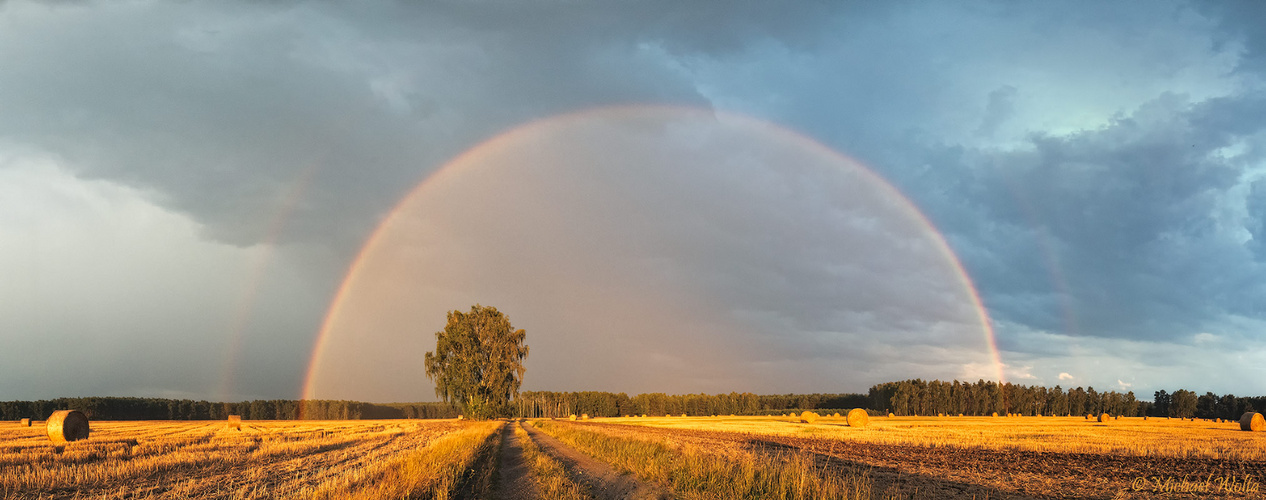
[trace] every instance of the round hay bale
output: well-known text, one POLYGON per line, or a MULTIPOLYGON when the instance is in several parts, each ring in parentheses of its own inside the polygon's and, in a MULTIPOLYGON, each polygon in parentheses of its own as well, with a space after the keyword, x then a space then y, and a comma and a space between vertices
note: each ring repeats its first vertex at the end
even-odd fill
POLYGON ((590 419, 589 415, 586 413, 582 413, 581 417, 580 415, 580 420, 586 420, 590 419))
POLYGON ((459 414, 457 417, 458 420, 462 420, 464 419, 464 415, 459 414))
POLYGON ((958 416, 959 417, 963 417, 964 415, 963 413, 959 413, 958 416))
POLYGON ((832 415, 836 418, 841 417, 841 414, 837 412, 832 415))
POLYGON ((684 413, 680 416, 685 417, 689 416, 685 413, 684 413))
POLYGON ((227 418, 226 428, 240 430, 241 428, 241 417, 238 415, 229 415, 227 418))
POLYGON ((1090 414, 1086 414, 1085 419, 1088 420, 1092 420, 1093 418, 1094 417, 1090 414))
POLYGON ((571 414, 568 418, 569 420, 573 421, 577 420, 577 416, 575 414, 571 414))
POLYGON ((1266 430, 1266 418, 1261 413, 1251 412, 1247 412, 1242 415, 1240 421, 1241 430, 1248 431, 1257 432, 1266 430))
POLYGON ((937 414, 938 418, 943 418, 945 416, 944 413, 939 413, 937 414))
POLYGON ((809 411, 804 411, 799 417, 799 422, 803 423, 813 424, 819 417, 817 413, 809 411))
POLYGON ((24 418, 19 420, 19 425, 23 427, 30 427, 31 425, 31 419, 27 418, 24 418))
POLYGON ((46 425, 47 433, 51 441, 57 444, 64 444, 68 442, 89 438, 89 421, 84 413, 74 410, 61 410, 53 412, 48 419, 46 425))
POLYGON ((992 417, 997 417, 1000 415, 997 412, 993 412, 992 415, 992 417))
POLYGON ((1101 413, 1099 417, 1098 418, 1098 422, 1105 423, 1103 422, 1108 422, 1111 418, 1110 414, 1105 413, 1101 413))
POLYGON ((849 411, 847 415, 847 424, 851 427, 865 427, 868 423, 869 417, 867 411, 858 407, 849 411))
POLYGON ((648 417, 648 415, 646 414, 641 414, 641 417, 644 418, 648 417))

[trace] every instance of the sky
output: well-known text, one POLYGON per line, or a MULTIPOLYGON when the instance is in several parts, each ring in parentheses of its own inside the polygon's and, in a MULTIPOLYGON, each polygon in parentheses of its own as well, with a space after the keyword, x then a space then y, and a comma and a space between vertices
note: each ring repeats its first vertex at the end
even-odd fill
POLYGON ((864 392, 874 383, 918 377, 1131 391, 1148 400, 1156 389, 1266 395, 1266 90, 1266 8, 1260 2, 790 2, 364 2, 3 1, 0 11, 0 400, 106 395, 234 400, 312 397, 382 402, 435 400, 420 363, 449 310, 492 304, 528 333, 525 390, 708 393, 864 392))

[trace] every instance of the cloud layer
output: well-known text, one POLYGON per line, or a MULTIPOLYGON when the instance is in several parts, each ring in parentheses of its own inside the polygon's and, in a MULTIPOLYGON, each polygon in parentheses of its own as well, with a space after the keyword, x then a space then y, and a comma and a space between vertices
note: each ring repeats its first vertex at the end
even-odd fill
MULTIPOLYGON (((1264 174, 1266 37, 1260 4, 1175 2, 1066 6, 988 4, 851 6, 815 3, 718 9, 716 5, 534 3, 492 9, 477 3, 381 4, 354 8, 315 3, 8 2, 0 7, 0 246, 0 337, 6 344, 0 377, 25 381, 0 397, 172 394, 206 397, 295 397, 327 305, 364 240, 411 188, 471 146, 528 121, 589 108, 630 103, 678 105, 745 113, 795 129, 858 159, 893 183, 938 226, 969 271, 997 325, 1008 376, 1031 383, 1077 383, 1149 391, 1176 387, 1239 393, 1261 390, 1227 375, 1260 376, 1241 356, 1265 349, 1266 182, 1264 174)), ((473 302, 520 305, 511 315, 543 325, 528 384, 537 389, 860 391, 881 378, 991 377, 988 361, 935 318, 958 318, 960 301, 924 296, 944 284, 874 278, 893 274, 875 251, 851 260, 824 250, 867 228, 833 212, 852 192, 828 176, 789 177, 777 161, 733 167, 759 141, 731 141, 713 164, 669 172, 550 164, 545 185, 521 183, 538 194, 509 211, 523 222, 499 226, 512 243, 551 234, 570 252, 559 257, 539 248, 525 270, 482 239, 436 226, 424 234, 449 236, 434 252, 463 257, 454 277, 479 268, 518 278, 502 286, 490 277, 458 291, 451 280, 431 285, 432 315, 473 302), (632 329, 668 331, 695 310, 705 311, 689 334, 656 334, 635 343, 663 374, 627 383, 619 371, 580 378, 558 367, 568 349, 590 356, 623 340, 548 342, 545 331, 591 331, 635 316, 660 318, 632 329), (553 275, 599 313, 584 321, 549 319, 545 299, 523 288, 553 275), (638 316, 601 300, 607 282, 636 283, 618 303, 641 304, 638 316), (829 374, 802 385, 783 373, 799 363, 829 374), (672 360, 688 348, 712 357, 706 365, 672 360), (910 300, 940 312, 906 318, 910 300), (546 255, 594 272, 576 276, 546 255), (879 293, 846 294, 852 280, 879 293), (617 241, 616 266, 600 266, 617 241), (903 334, 923 332, 913 348, 903 334)), ((660 124, 636 135, 650 153, 702 132, 660 124)), ((366 393, 365 399, 423 399, 431 390, 419 380, 409 390, 366 393)), ((478 215, 437 205, 437 219, 456 226, 478 215)), ((416 351, 435 328, 419 328, 416 351)))

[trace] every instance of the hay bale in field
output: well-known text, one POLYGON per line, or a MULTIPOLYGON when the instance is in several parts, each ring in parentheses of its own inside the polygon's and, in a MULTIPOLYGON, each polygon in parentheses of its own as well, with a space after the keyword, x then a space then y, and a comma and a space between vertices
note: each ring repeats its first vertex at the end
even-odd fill
POLYGON ((229 415, 227 418, 226 428, 230 429, 241 430, 241 417, 238 415, 229 415))
POLYGON ((457 417, 458 420, 462 420, 464 419, 464 415, 459 414, 457 417))
POLYGON ((817 413, 809 411, 804 411, 799 417, 799 422, 803 423, 813 424, 819 417, 817 413))
POLYGON ((939 418, 943 418, 945 416, 944 413, 938 413, 937 416, 939 418))
POLYGON ((1092 420, 1093 418, 1094 417, 1090 414, 1086 414, 1085 419, 1088 420, 1092 420))
POLYGON ((580 415, 580 420, 586 420, 590 419, 590 416, 586 413, 582 413, 581 417, 580 415))
POLYGON ((963 417, 964 415, 963 413, 959 413, 958 416, 959 417, 963 417))
POLYGON ((684 413, 680 416, 685 417, 689 416, 685 413, 684 413))
POLYGON ((1105 423, 1103 422, 1108 422, 1111 418, 1110 414, 1105 413, 1101 413, 1099 417, 1098 418, 1098 422, 1105 423))
POLYGON ((641 414, 641 417, 644 418, 648 417, 648 415, 646 414, 641 414))
POLYGON ((837 412, 832 415, 832 416, 836 418, 841 417, 841 414, 837 412))
POLYGON ((997 412, 993 412, 992 415, 992 417, 997 417, 1000 415, 997 412))
POLYGON ((1256 432, 1266 430, 1266 418, 1261 413, 1251 412, 1247 412, 1242 415, 1240 421, 1241 430, 1256 432))
POLYGON ((894 418, 895 416, 895 414, 891 413, 888 413, 888 417, 890 418, 894 418))
POLYGON ((81 412, 74 410, 62 410, 53 412, 48 419, 46 425, 47 433, 51 441, 57 444, 64 444, 71 441, 75 441, 88 438, 90 429, 88 418, 81 412))
POLYGON ((24 418, 19 420, 19 425, 23 427, 30 427, 31 425, 31 419, 27 418, 24 418))
POLYGON ((568 418, 569 420, 573 421, 577 420, 577 416, 575 414, 571 414, 568 418))
POLYGON ((849 411, 847 415, 847 424, 851 427, 865 427, 868 423, 869 417, 867 411, 858 407, 849 411))
POLYGON ((1148 420, 1148 416, 1145 415, 1143 418, 1144 421, 1148 420))

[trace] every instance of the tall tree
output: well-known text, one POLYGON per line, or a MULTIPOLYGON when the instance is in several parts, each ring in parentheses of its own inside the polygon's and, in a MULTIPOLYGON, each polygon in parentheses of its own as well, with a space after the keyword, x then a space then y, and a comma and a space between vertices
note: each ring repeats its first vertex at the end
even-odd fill
POLYGON ((521 361, 528 355, 528 346, 524 344, 526 331, 512 328, 509 318, 492 306, 476 305, 467 313, 454 310, 447 313, 447 324, 443 330, 435 333, 437 342, 436 350, 425 354, 425 370, 428 378, 435 381, 437 396, 462 408, 464 413, 472 418, 488 418, 507 413, 510 399, 517 395, 525 370, 521 361))
POLYGON ((1168 415, 1177 418, 1188 418, 1194 416, 1197 406, 1197 397, 1195 393, 1186 389, 1181 389, 1172 393, 1168 415))

